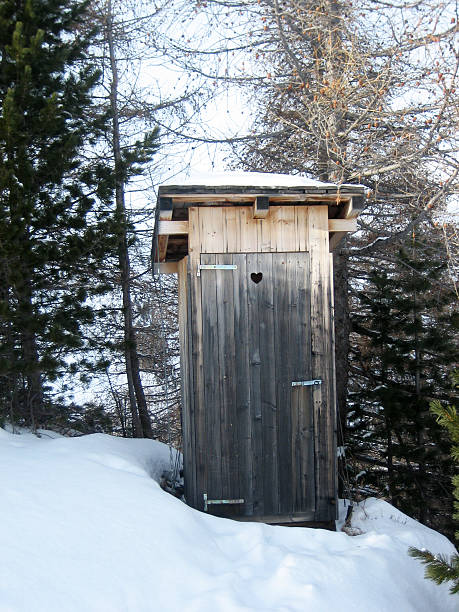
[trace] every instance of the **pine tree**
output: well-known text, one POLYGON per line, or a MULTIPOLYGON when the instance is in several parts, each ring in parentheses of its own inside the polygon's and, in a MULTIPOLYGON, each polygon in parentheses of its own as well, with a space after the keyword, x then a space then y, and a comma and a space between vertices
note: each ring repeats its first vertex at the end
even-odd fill
POLYGON ((351 363, 352 386, 349 439, 358 472, 366 475, 356 485, 365 487, 367 491, 388 497, 395 506, 424 523, 449 533, 452 499, 450 487, 452 468, 446 436, 429 412, 429 403, 433 398, 446 400, 449 396, 448 370, 457 351, 454 310, 455 294, 441 285, 445 266, 431 242, 432 236, 423 235, 399 252, 392 266, 371 270, 365 288, 358 293, 352 322, 354 346, 351 363))
MULTIPOLYGON (((97 114, 91 95, 99 77, 98 71, 87 62, 86 52, 90 41, 81 28, 88 3, 69 0, 8 0, 0 2, 0 253, 2 289, 0 296, 0 378, 4 391, 1 398, 3 416, 35 426, 43 423, 50 414, 49 385, 64 373, 75 372, 77 354, 85 347, 84 326, 94 322, 94 310, 87 300, 105 290, 102 262, 114 248, 115 226, 106 207, 114 187, 113 174, 90 153, 104 130, 108 118, 97 114)), ((84 357, 82 367, 90 369, 93 365, 84 357)))
MULTIPOLYGON (((459 593, 459 555, 455 554, 449 559, 443 556, 435 556, 430 551, 421 550, 411 547, 409 553, 412 557, 420 559, 427 566, 425 574, 427 579, 428 578, 439 584, 446 582, 453 582, 450 591, 452 594, 459 593)), ((453 445, 451 451, 451 455, 456 464, 459 464, 459 416, 454 405, 443 406, 440 401, 435 401, 430 404, 430 409, 440 425, 447 430, 453 445)), ((454 518, 459 521, 459 476, 457 473, 452 479, 455 500, 454 505, 455 509, 454 518)), ((459 371, 455 370, 452 376, 454 387, 459 388, 459 371)), ((459 531, 456 531, 456 538, 459 542, 459 531)))

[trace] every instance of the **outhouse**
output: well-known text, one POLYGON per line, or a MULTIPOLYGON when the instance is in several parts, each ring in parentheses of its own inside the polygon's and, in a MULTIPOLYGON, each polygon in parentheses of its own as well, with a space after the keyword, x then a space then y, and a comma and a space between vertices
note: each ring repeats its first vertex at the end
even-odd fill
POLYGON ((153 255, 157 272, 178 273, 182 396, 182 415, 185 497, 189 506, 218 516, 277 524, 325 524, 335 520, 337 511, 336 436, 332 250, 344 233, 356 230, 356 218, 364 201, 364 186, 336 185, 290 176, 250 173, 230 173, 180 184, 161 185, 159 191, 153 255))

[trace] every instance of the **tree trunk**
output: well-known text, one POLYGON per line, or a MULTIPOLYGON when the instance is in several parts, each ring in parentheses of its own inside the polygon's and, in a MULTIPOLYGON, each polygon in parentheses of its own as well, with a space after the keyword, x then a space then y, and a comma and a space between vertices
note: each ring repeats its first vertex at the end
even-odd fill
POLYGON ((110 103, 112 113, 113 133, 113 150, 115 169, 115 180, 116 214, 120 227, 120 235, 118 251, 123 301, 124 329, 124 346, 129 398, 133 422, 134 437, 153 437, 151 422, 141 381, 137 351, 137 346, 132 314, 132 302, 130 292, 130 264, 127 240, 127 225, 125 201, 124 177, 120 143, 119 116, 117 97, 118 93, 118 76, 113 36, 113 22, 111 0, 108 0, 106 26, 112 78, 111 82, 110 103))
POLYGON ((20 409, 21 415, 34 431, 41 422, 43 415, 43 405, 44 399, 42 375, 40 370, 39 355, 36 337, 33 327, 33 310, 32 295, 30 287, 30 276, 27 270, 22 270, 22 280, 17 285, 17 292, 19 305, 19 309, 22 319, 22 327, 20 336, 21 346, 21 354, 23 362, 22 372, 25 374, 25 387, 19 401, 22 405, 20 409))
POLYGON ((42 378, 39 366, 39 358, 35 335, 27 329, 23 336, 22 349, 24 361, 27 363, 26 391, 24 399, 24 404, 25 411, 33 431, 42 424, 41 419, 43 416, 43 391, 42 378))

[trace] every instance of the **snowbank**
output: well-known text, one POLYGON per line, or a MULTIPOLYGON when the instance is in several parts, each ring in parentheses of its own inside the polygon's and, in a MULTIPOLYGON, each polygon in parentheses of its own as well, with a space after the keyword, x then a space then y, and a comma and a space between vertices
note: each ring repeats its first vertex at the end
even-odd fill
POLYGON ((0 521, 0 612, 122 612, 185 611, 208 612, 243 611, 334 611, 396 612, 454 611, 459 599, 448 594, 448 586, 439 587, 424 578, 421 564, 407 555, 408 545, 423 546, 438 553, 452 554, 454 548, 444 537, 418 524, 382 501, 369 500, 356 511, 354 526, 363 532, 353 538, 344 533, 233 522, 197 512, 161 490, 156 480, 170 465, 169 448, 149 440, 126 440, 98 434, 77 438, 18 436, 0 430, 0 483, 2 494, 0 521))

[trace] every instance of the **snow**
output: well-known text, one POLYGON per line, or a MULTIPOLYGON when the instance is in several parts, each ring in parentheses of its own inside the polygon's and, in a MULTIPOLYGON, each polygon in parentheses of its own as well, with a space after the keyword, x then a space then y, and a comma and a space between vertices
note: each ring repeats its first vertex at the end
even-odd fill
POLYGON ((354 510, 353 528, 359 535, 300 528, 286 528, 224 520, 195 511, 162 490, 157 483, 163 471, 170 469, 170 449, 152 440, 121 439, 100 434, 68 439, 43 432, 41 439, 29 434, 15 435, 0 429, 0 480, 2 499, 0 524, 0 612, 150 612, 157 611, 228 612, 238 611, 391 612, 451 611, 457 609, 457 598, 448 594, 448 585, 438 586, 423 578, 424 567, 406 553, 410 545, 449 555, 455 550, 446 538, 412 520, 382 500, 370 499, 354 510))
MULTIPOLYGON (((271 173, 243 172, 215 172, 211 173, 194 174, 180 182, 180 186, 220 186, 267 187, 336 187, 331 183, 326 183, 305 177, 271 173)), ((172 186, 179 185, 175 182, 165 183, 165 185, 172 186)))

